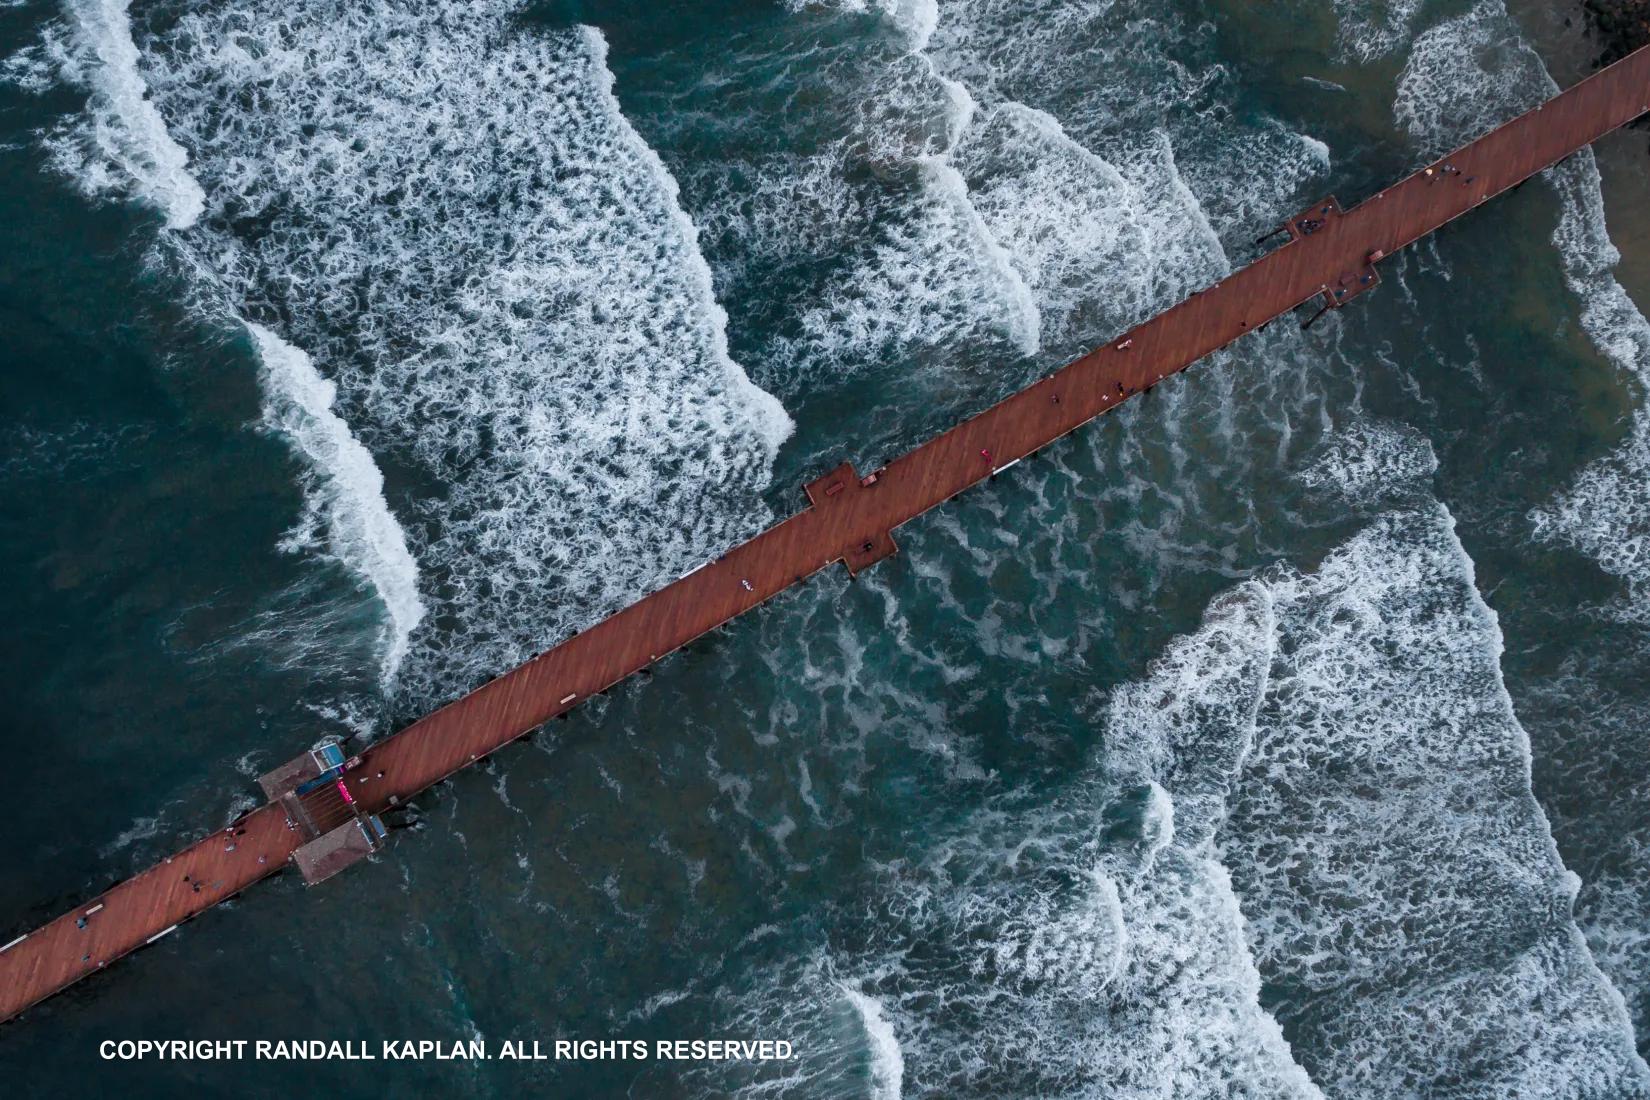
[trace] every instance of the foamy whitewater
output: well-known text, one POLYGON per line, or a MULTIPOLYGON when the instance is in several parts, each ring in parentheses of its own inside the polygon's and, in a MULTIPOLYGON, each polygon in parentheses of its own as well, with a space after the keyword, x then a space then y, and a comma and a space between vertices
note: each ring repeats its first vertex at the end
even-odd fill
POLYGON ((786 0, 806 30, 815 20, 858 18, 886 25, 884 42, 869 31, 849 55, 831 39, 814 48, 827 58, 805 81, 836 109, 806 123, 836 127, 840 135, 809 160, 774 154, 736 165, 738 186, 715 165, 704 167, 703 192, 737 196, 742 216, 712 211, 722 281, 736 287, 745 266, 794 246, 797 234, 832 234, 812 247, 843 257, 827 283, 798 289, 794 325, 781 327, 762 348, 778 383, 836 381, 863 362, 899 357, 925 368, 908 392, 930 399, 954 368, 943 350, 962 342, 1048 363, 1080 353, 1099 337, 1135 322, 1229 271, 1222 235, 1241 237, 1255 220, 1279 216, 1302 180, 1328 170, 1328 149, 1269 120, 1212 122, 1204 108, 1221 74, 1189 72, 1164 54, 1160 41, 1182 31, 1171 14, 1160 24, 1107 4, 987 5, 890 0, 786 0), (1114 104, 1106 100, 1110 79, 1088 96, 1069 98, 1059 92, 1067 72, 1112 69, 1161 85, 1114 104), (898 201, 857 187, 854 180, 867 169, 884 181, 901 181, 898 201), (830 214, 824 229, 796 225, 798 204, 830 214), (1182 143, 1218 149, 1217 159, 1183 158, 1182 143))
POLYGON ((872 1100, 897 1100, 901 1097, 904 1071, 903 1056, 897 1037, 885 1016, 881 1003, 851 987, 843 987, 843 993, 860 1017, 872 1050, 871 1078, 872 1088, 872 1100))
MULTIPOLYGON (((1573 547, 1625 582, 1625 590, 1613 605, 1595 610, 1640 626, 1650 626, 1650 410, 1650 325, 1610 273, 1620 257, 1607 236, 1600 179, 1592 151, 1588 148, 1545 175, 1559 199, 1559 219, 1553 235, 1569 288, 1581 304, 1581 324, 1596 348, 1623 373, 1636 398, 1625 440, 1614 453, 1586 468, 1575 483, 1528 517, 1537 537, 1573 547)), ((1418 37, 1399 83, 1395 114, 1428 153, 1438 152, 1535 104, 1559 90, 1539 58, 1521 36, 1499 0, 1482 0, 1468 14, 1439 24, 1418 37)), ((1590 841, 1603 872, 1587 884, 1588 934, 1613 979, 1642 1006, 1650 979, 1650 849, 1633 832, 1605 825, 1590 841)), ((1590 755, 1610 752, 1610 741, 1643 736, 1638 721, 1631 718, 1582 751, 1590 755)), ((1650 777, 1634 771, 1619 780, 1633 785, 1641 802, 1650 799, 1650 777)))
MULTIPOLYGON (((792 1040, 788 1064, 588 1065, 465 1067, 457 1091, 778 1097, 1650 1097, 1632 1026, 1650 968, 1650 853, 1629 804, 1650 799, 1629 747, 1650 721, 1643 696, 1600 693, 1587 628, 1649 622, 1650 419, 1639 411, 1617 452, 1506 507, 1497 480, 1462 474, 1462 413, 1492 385, 1541 379, 1540 367, 1497 343, 1482 301, 1421 298, 1474 243, 1466 224, 1393 261, 1384 292, 1304 333, 1286 319, 899 532, 902 555, 859 579, 822 576, 577 714, 556 736, 496 756, 406 815, 419 836, 377 860, 374 922, 337 921, 337 907, 243 907, 233 918, 286 939, 276 965, 325 1022, 354 1011, 332 994, 337 951, 388 960, 348 975, 357 995, 397 1006, 389 1027, 496 1036, 517 1023, 556 1037, 732 1035, 792 1040), (1574 550, 1598 562, 1620 592, 1557 623, 1558 671, 1526 675, 1532 579, 1506 564, 1574 550), (1532 707, 1549 696, 1586 711, 1585 730, 1532 707), (1467 317, 1461 352, 1436 332, 1467 317)), ((86 106, 42 135, 46 159, 85 195, 154 211, 140 245, 187 294, 192 321, 251 351, 263 393, 259 422, 296 455, 303 497, 281 546, 359 580, 357 593, 309 581, 264 594, 236 654, 259 669, 291 669, 381 605, 385 699, 303 699, 326 727, 379 733, 385 717, 449 696, 695 566, 769 521, 763 490, 851 457, 865 468, 1248 261, 1260 234, 1345 179, 1444 149, 1549 93, 1553 84, 1497 0, 1449 6, 1340 0, 1268 42, 1241 6, 1078 0, 794 0, 728 16, 683 6, 590 8, 611 37, 523 3, 72 3, 2 78, 86 106)), ((1596 169, 1585 154, 1555 170, 1557 259, 1508 293, 1567 282, 1580 305, 1554 301, 1628 377, 1643 380, 1650 334, 1614 280, 1596 169)), ((7 471, 114 465, 124 425, 29 426, 9 444, 7 471)), ((199 796, 168 790, 107 828, 101 860, 163 851, 199 796)), ((127 1004, 115 985, 74 1012, 103 1029, 127 1004)), ((1540 186, 1484 217, 1539 219, 1540 186)), ((262 746, 230 758, 250 777, 262 746)))
MULTIPOLYGON (((1364 510, 1390 509, 1309 574, 1282 568, 1216 602, 1202 630, 1172 647, 1147 680, 1116 693, 1107 722, 1106 778, 1088 776, 1057 806, 1006 803, 941 845, 930 866, 894 869, 869 909, 878 949, 828 963, 876 1006, 867 1030, 891 1027, 909 1093, 959 1095, 1327 1095, 1645 1095, 1650 1083, 1620 996, 1598 968, 1572 916, 1578 882, 1562 865, 1530 786, 1529 745, 1499 676, 1500 635, 1446 510, 1429 495, 1438 460, 1425 436, 1402 425, 1356 420, 1300 472, 1302 484, 1364 510), (958 959, 927 945, 968 945, 958 959)), ((922 50, 938 58, 931 122, 889 127, 961 174, 967 201, 1037 304, 1041 334, 1107 332, 1225 270, 1220 241, 1279 213, 1292 188, 1328 163, 1323 146, 1270 128, 1219 145, 1255 153, 1252 162, 1177 160, 1170 128, 1155 132, 1150 155, 1127 159, 1091 103, 1032 105, 1060 57, 1120 59, 1133 42, 1080 49, 1096 10, 1075 4, 1038 21, 1029 43, 954 8, 887 60, 892 83, 858 82, 907 92, 929 78, 922 50)), ((1461 86, 1459 58, 1436 43, 1486 17, 1482 9, 1418 42, 1399 93, 1398 116, 1432 148, 1507 117, 1509 102, 1444 96, 1445 85, 1461 86)), ((1397 48, 1419 6, 1409 6, 1348 51, 1369 57, 1397 48)), ((832 170, 815 164, 777 189, 852 208, 824 186, 832 170)), ((900 267, 883 261, 859 266, 856 285, 879 304, 900 267)), ((817 979, 774 977, 785 999, 828 1001, 817 979)), ((1508 92, 1540 98, 1548 86, 1502 66, 1508 92)), ((973 318, 1013 316, 999 293, 979 296, 973 318)), ((937 345, 955 337, 961 325, 942 313, 925 332, 937 345)), ((992 560, 941 519, 976 569, 992 560)), ((846 10, 894 15, 898 7, 854 4, 846 10)), ((1004 643, 988 615, 981 643, 1004 643)), ((910 100, 879 93, 877 110, 910 100)), ((916 566, 945 586, 946 570, 916 566)), ((1126 110, 1150 113, 1149 94, 1126 110)))
MULTIPOLYGON (((1501 635, 1445 508, 1429 496, 1436 461, 1426 440, 1404 427, 1363 421, 1332 437, 1301 476, 1324 492, 1390 507, 1308 573, 1281 566, 1215 600, 1198 631, 1171 644, 1143 679, 1115 691, 1105 714, 1104 754, 1053 802, 1029 793, 1002 796, 937 844, 923 863, 886 867, 864 914, 871 944, 797 973, 770 973, 774 996, 789 1004, 829 1001, 818 967, 845 978, 882 1067, 897 1064, 909 1095, 1306 1096, 1647 1096, 1650 1086, 1621 997, 1597 968, 1572 916, 1578 880, 1563 867, 1530 789, 1530 750, 1500 676, 1501 635)), ((785 1011, 793 1032, 809 1026, 807 1013, 785 1011)))
MULTIPOLYGON (((1620 995, 1598 969, 1572 917, 1578 881, 1563 868, 1530 787, 1528 742, 1499 678, 1500 635, 1446 511, 1427 491, 1438 461, 1425 437, 1400 425, 1355 422, 1301 474, 1302 483, 1367 509, 1392 508, 1308 575, 1283 568, 1216 603, 1202 632, 1172 648, 1148 681, 1117 693, 1108 722, 1107 779, 1089 778, 1059 807, 1005 805, 939 848, 935 864, 884 881, 869 923, 884 928, 880 949, 845 967, 897 1037, 906 1088, 920 1094, 1316 1095, 1406 1095, 1450 1088, 1453 1095, 1641 1095, 1649 1084, 1620 995), (972 945, 960 959, 924 949, 929 942, 972 945), (1285 1034, 1309 1051, 1304 1070, 1285 1034), (1277 1016, 1258 1007, 1263 982, 1277 1016)), ((1153 109, 1198 98, 1217 77, 1163 70, 1164 96, 1140 96, 1116 114, 1047 96, 1050 68, 1152 55, 1095 6, 1077 5, 1005 28, 991 23, 992 7, 947 6, 920 36, 906 29, 880 71, 848 73, 874 102, 875 133, 852 137, 847 148, 955 168, 982 233, 1010 262, 1018 281, 986 280, 964 319, 942 311, 921 332, 938 347, 983 318, 1016 316, 1007 303, 1033 296, 1042 338, 1112 331, 1225 271, 1222 239, 1256 226, 1328 160, 1324 146, 1271 126, 1223 137, 1219 161, 1176 157, 1174 124, 1153 109), (1153 137, 1140 152, 1109 132, 1120 114, 1153 137)), ((1442 97, 1424 76, 1435 46, 1423 35, 1404 77, 1397 114, 1414 131, 1479 130, 1514 111, 1442 97)), ((899 315, 901 287, 933 307, 932 280, 950 253, 935 237, 923 242, 942 262, 909 279, 886 252, 855 267, 856 307, 879 318, 899 315)), ((834 166, 785 164, 779 194, 821 196, 846 155, 833 148, 834 166)), ((1407 34, 1415 5, 1347 48, 1366 58, 1394 49, 1407 34)), ((898 5, 849 4, 839 10, 896 18, 898 5)), ((786 995, 825 998, 811 980, 786 995)), ((1510 70, 1511 90, 1544 96, 1510 70)))
POLYGON ((367 451, 333 410, 337 388, 317 372, 308 356, 259 324, 248 324, 263 366, 264 423, 290 440, 317 473, 305 496, 305 512, 287 541, 292 551, 319 545, 332 557, 365 575, 385 605, 389 617, 383 663, 385 679, 392 682, 406 652, 407 640, 425 612, 416 588, 417 569, 401 531, 384 502, 383 477, 367 451))
POLYGON ((1107 715, 1104 766, 1051 806, 1009 798, 940 846, 928 865, 889 876, 874 918, 887 937, 866 963, 867 981, 899 1039, 905 1076, 921 1094, 1183 1096, 1408 1095, 1650 1096, 1650 1072, 1636 1054, 1623 1000, 1597 968, 1572 917, 1578 881, 1562 865, 1530 788, 1529 744, 1500 678, 1501 636, 1445 509, 1428 495, 1435 460, 1425 439, 1402 427, 1364 422, 1334 436, 1302 476, 1326 491, 1396 504, 1307 574, 1281 566, 1215 601, 1198 632, 1172 644, 1145 679, 1115 692, 1107 715), (960 955, 932 953, 928 943, 967 945, 960 955))
MULTIPOLYGON (((265 426, 283 435, 308 466, 304 513, 281 547, 292 552, 318 551, 362 579, 383 605, 386 619, 378 642, 381 681, 393 685, 407 651, 409 638, 426 611, 418 591, 418 570, 403 533, 384 497, 382 472, 333 409, 334 387, 316 372, 309 356, 262 325, 239 321, 236 302, 224 300, 219 282, 208 274, 196 291, 203 312, 223 324, 243 324, 262 363, 265 426)), ((148 91, 126 4, 117 0, 76 0, 66 6, 62 23, 48 26, 39 45, 16 55, 8 67, 30 90, 45 92, 52 72, 90 93, 85 116, 60 123, 45 139, 54 165, 91 196, 120 195, 148 204, 164 216, 166 230, 164 255, 210 271, 202 233, 190 233, 207 208, 205 193, 189 169, 189 156, 170 134, 148 91)), ((301 660, 309 646, 297 646, 286 660, 301 660)), ((267 627, 254 633, 270 638, 267 627)))
POLYGON ((1636 1054, 1622 998, 1599 972, 1571 916, 1578 881, 1562 867, 1530 785, 1528 742, 1514 715, 1497 667, 1501 641, 1494 617, 1472 586, 1472 568, 1441 505, 1432 504, 1384 515, 1307 576, 1284 570, 1262 582, 1273 616, 1271 670, 1219 847, 1236 883, 1260 968, 1285 1031, 1313 1052, 1312 1077, 1331 1095, 1385 1096, 1437 1092, 1447 1081, 1452 1095, 1643 1095, 1650 1089, 1650 1072, 1636 1054))
POLYGON ((899 1036, 905 1074, 920 1094, 1158 1097, 1319 1096, 1269 1013, 1258 1005, 1260 983, 1230 879, 1211 846, 1222 785, 1233 781, 1253 719, 1254 684, 1265 679, 1265 650, 1250 645, 1265 603, 1232 601, 1199 650, 1181 645, 1167 656, 1151 679, 1118 692, 1106 737, 1120 752, 1051 805, 1005 798, 935 848, 934 858, 919 867, 892 870, 879 885, 885 898, 875 910, 881 944, 868 978, 899 1036), (1218 754, 1187 754, 1178 764, 1205 774, 1174 793, 1152 777, 1170 772, 1176 734, 1196 728, 1218 754))
MULTIPOLYGON (((1627 581, 1631 597, 1618 611, 1650 624, 1650 421, 1643 411, 1650 382, 1650 325, 1610 274, 1620 256, 1608 238, 1598 171, 1590 148, 1577 154, 1545 176, 1560 198, 1560 220, 1552 238, 1563 259, 1570 289, 1582 303, 1581 323, 1597 348, 1630 378, 1640 396, 1627 440, 1616 454, 1588 469, 1573 488, 1530 517, 1539 535, 1572 544, 1627 581)), ((1520 36, 1500 0, 1483 0, 1467 15, 1441 24, 1418 37, 1401 79, 1395 114, 1429 154, 1438 152, 1531 107, 1559 90, 1536 54, 1520 36), (1472 67, 1462 66, 1462 57, 1474 59, 1472 67)))
POLYGON ((435 6, 384 3, 313 12, 200 7, 146 45, 147 99, 129 48, 115 82, 125 114, 153 121, 173 164, 186 146, 206 205, 172 202, 171 222, 189 225, 188 259, 256 328, 277 403, 307 389, 308 354, 338 393, 298 448, 327 465, 293 544, 324 519, 324 546, 374 582, 390 612, 389 668, 408 653, 404 688, 425 701, 464 687, 608 613, 757 529, 766 518, 757 499, 790 419, 727 355, 724 317, 671 177, 623 118, 595 31, 540 33, 516 23, 517 4, 435 6), (348 423, 371 452, 400 471, 396 505, 425 578, 419 583, 365 451, 335 436, 348 423))
POLYGON ((165 121, 148 94, 125 0, 70 0, 62 26, 50 29, 38 51, 60 67, 63 76, 86 88, 90 95, 87 117, 53 135, 48 145, 59 168, 91 195, 125 194, 149 204, 162 214, 169 229, 180 230, 194 225, 206 207, 205 195, 189 169, 189 155, 169 134, 165 121))
POLYGON ((408 673, 419 691, 444 693, 507 665, 720 551, 765 519, 755 497, 791 422, 727 355, 723 316, 670 177, 621 116, 596 32, 535 33, 514 23, 515 6, 444 8, 382 4, 349 12, 249 19, 240 12, 190 14, 171 33, 155 96, 172 107, 218 200, 208 220, 224 244, 222 277, 247 299, 250 312, 277 311, 332 364, 345 413, 375 453, 409 470, 424 488, 409 503, 413 538, 436 608, 416 640, 408 673))

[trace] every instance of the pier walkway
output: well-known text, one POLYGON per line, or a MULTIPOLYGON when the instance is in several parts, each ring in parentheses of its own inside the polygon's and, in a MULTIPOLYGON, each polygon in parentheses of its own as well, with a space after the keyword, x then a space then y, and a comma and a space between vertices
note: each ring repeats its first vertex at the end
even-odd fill
MULTIPOLYGON (((684 577, 372 746, 340 772, 342 796, 370 815, 403 804, 423 790, 835 562, 856 573, 893 553, 896 528, 1258 327, 1315 299, 1332 309, 1377 285, 1379 261, 1650 110, 1650 49, 1646 47, 1346 212, 1328 198, 1287 222, 1287 241, 1243 269, 876 471, 862 475, 846 463, 806 486, 811 506, 684 577)), ((284 867, 305 838, 280 801, 273 801, 0 950, 0 1021, 18 1013, 284 867)))

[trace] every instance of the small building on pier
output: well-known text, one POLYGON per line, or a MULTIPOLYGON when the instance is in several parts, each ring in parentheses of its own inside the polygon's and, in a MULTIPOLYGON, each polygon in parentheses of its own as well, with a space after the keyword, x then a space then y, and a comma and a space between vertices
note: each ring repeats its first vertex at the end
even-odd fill
POLYGON ((286 811, 289 827, 299 830, 305 841, 291 856, 307 884, 315 885, 382 848, 387 832, 379 817, 364 812, 352 796, 343 775, 361 762, 359 757, 345 757, 339 744, 332 740, 259 777, 266 795, 286 811))

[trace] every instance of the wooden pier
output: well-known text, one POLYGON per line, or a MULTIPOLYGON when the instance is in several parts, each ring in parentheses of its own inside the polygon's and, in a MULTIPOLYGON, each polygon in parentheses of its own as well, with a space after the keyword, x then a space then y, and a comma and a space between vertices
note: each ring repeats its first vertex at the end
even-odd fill
MULTIPOLYGON (((342 768, 340 797, 368 816, 404 803, 425 789, 839 560, 856 573, 895 552, 894 529, 1255 329, 1313 300, 1332 310, 1377 285, 1380 260, 1650 110, 1649 46, 1345 212, 1333 198, 1315 204, 1284 225, 1288 240, 1256 262, 881 468, 863 476, 846 463, 806 486, 811 506, 683 578, 368 748, 342 768)), ((272 801, 0 950, 0 1021, 9 1018, 284 867, 308 838, 279 801, 272 801)))

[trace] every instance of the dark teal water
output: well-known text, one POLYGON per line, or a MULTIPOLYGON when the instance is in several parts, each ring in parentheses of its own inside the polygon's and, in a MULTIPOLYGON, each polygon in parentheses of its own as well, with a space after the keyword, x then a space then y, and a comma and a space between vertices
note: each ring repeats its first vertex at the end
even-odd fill
MULTIPOLYGON (((1382 290, 1304 334, 1286 320, 898 534, 903 553, 858 582, 821 578, 426 797, 382 857, 314 891, 282 877, 36 1009, 0 1034, 6 1095, 343 1092, 675 1096, 1650 1096, 1646 634, 1650 621, 1650 422, 1642 412, 1650 327, 1613 279, 1610 239, 1642 239, 1642 210, 1603 206, 1591 157, 1581 157, 1390 263, 1382 290), (789 1039, 799 1057, 762 1066, 617 1062, 110 1063, 97 1043, 120 1038, 520 1039, 716 1038, 789 1039)), ((2 874, 7 940, 245 808, 257 774, 328 734, 368 741, 800 506, 800 483, 844 457, 869 468, 1254 256, 1253 239, 1326 192, 1348 202, 1548 93, 1579 52, 1550 20, 1484 3, 1355 4, 885 3, 134 5, 80 1, 0 7, 3 564, 9 779, 2 874)))

